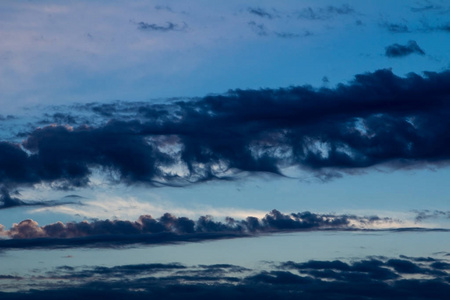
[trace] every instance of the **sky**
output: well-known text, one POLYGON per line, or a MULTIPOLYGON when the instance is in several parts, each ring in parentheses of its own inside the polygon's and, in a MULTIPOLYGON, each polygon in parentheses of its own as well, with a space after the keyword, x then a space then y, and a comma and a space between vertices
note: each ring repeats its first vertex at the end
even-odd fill
POLYGON ((444 299, 450 291, 450 215, 449 204, 450 152, 450 4, 446 1, 121 1, 5 1, 0 1, 0 296, 4 299, 96 298, 126 299, 156 297, 168 299, 253 298, 368 299, 444 299))

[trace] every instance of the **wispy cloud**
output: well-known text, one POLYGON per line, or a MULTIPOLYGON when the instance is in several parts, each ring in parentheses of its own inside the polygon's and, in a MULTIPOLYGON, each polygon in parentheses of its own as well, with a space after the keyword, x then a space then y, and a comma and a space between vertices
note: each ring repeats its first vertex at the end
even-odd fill
POLYGON ((258 17, 272 19, 276 17, 277 16, 272 13, 271 13, 264 9, 259 7, 256 7, 252 8, 248 8, 248 12, 251 14, 258 16, 258 17))
POLYGON ((332 18, 336 16, 354 14, 355 10, 350 6, 346 4, 339 6, 331 6, 315 8, 308 7, 303 9, 297 13, 298 18, 302 18, 310 20, 324 20, 332 18))

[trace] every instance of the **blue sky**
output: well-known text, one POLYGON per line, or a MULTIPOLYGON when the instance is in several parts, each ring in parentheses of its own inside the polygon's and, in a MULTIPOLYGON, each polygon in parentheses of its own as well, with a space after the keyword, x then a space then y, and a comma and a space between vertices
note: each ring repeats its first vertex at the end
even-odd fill
MULTIPOLYGON (((96 268, 133 265, 182 263, 192 274, 218 274, 214 264, 235 264, 249 269, 229 281, 250 289, 271 283, 270 295, 281 295, 275 282, 310 280, 308 290, 293 288, 292 293, 312 293, 314 284, 325 281, 339 269, 322 269, 320 276, 303 265, 293 271, 287 261, 338 260, 349 264, 335 280, 344 286, 360 265, 372 265, 395 272, 382 279, 369 272, 370 279, 389 286, 385 293, 407 298, 396 289, 407 280, 434 280, 444 292, 448 287, 448 251, 440 241, 447 238, 450 227, 449 189, 450 61, 450 5, 445 1, 321 1, 134 1, 89 1, 53 2, 1 1, 0 6, 0 175, 0 267, 0 289, 10 292, 1 296, 44 297, 68 290, 81 291, 106 287, 90 287, 81 279, 73 286, 50 287, 53 274, 66 278, 61 270, 84 271, 99 278, 110 272, 96 268), (42 294, 26 293, 33 270, 42 275, 42 294), (256 251, 250 266, 248 254, 224 260, 224 252, 256 251), (306 252, 294 254, 300 240, 313 243, 306 252), (119 259, 99 258, 103 250, 119 259), (49 265, 52 252, 62 258, 49 265), (141 254, 150 249, 156 253, 154 258, 141 254), (198 255, 179 254, 201 248, 198 255), (362 250, 368 244, 376 245, 373 251, 362 250), (415 239, 427 240, 426 245, 414 244, 415 239), (271 264, 258 263, 267 260, 273 256, 271 264), (398 241, 393 251, 392 240, 398 241)), ((144 294, 127 294, 133 287, 123 286, 124 296, 140 297, 156 291, 132 281, 144 294)), ((235 293, 218 279, 211 285, 235 293)), ((166 273, 168 282, 188 273, 166 273)), ((182 296, 168 288, 160 291, 176 298, 182 296)), ((145 275, 131 272, 126 274, 131 281, 145 275)), ((203 289, 204 277, 197 275, 197 287, 203 289)), ((221 274, 232 273, 232 267, 221 267, 221 274)), ((159 270, 180 270, 167 264, 159 270)), ((330 285, 330 299, 339 299, 330 285)))

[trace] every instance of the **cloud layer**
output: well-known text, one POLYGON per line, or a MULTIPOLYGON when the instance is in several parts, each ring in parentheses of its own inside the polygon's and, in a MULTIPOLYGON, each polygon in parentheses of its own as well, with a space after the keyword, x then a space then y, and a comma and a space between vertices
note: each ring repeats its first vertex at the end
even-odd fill
MULTIPOLYGON (((412 73, 405 78, 396 76, 389 70, 380 70, 373 73, 359 74, 348 84, 341 84, 334 88, 314 88, 310 86, 299 86, 276 89, 246 90, 230 90, 227 94, 207 96, 199 99, 176 101, 167 104, 129 103, 125 114, 120 103, 85 106, 84 110, 93 110, 109 122, 96 125, 53 125, 35 129, 23 134, 23 143, 0 142, 0 179, 5 187, 45 183, 58 188, 70 188, 88 185, 93 170, 99 170, 113 182, 181 185, 213 179, 233 179, 240 174, 263 172, 282 175, 285 167, 297 167, 324 179, 379 165, 392 168, 445 165, 450 157, 450 138, 448 131, 450 124, 450 72, 433 73, 429 72, 422 76, 412 73)), ((72 112, 70 116, 76 121, 77 116, 72 112)))
POLYGON ((216 239, 256 236, 267 233, 294 232, 316 230, 361 230, 398 225, 395 220, 375 216, 365 217, 350 215, 318 214, 307 212, 284 214, 274 209, 262 218, 248 217, 242 221, 227 217, 224 222, 216 221, 210 216, 202 216, 195 221, 185 217, 177 217, 168 213, 157 219, 149 215, 141 215, 137 221, 117 220, 105 220, 62 223, 58 222, 40 227, 37 222, 28 219, 14 225, 6 231, 2 226, 1 234, 9 238, 0 240, 0 249, 42 247, 46 248, 61 247, 111 247, 127 245, 138 243, 147 244, 160 244, 176 242, 202 241, 216 239))
POLYGON ((450 265, 446 260, 428 257, 411 257, 401 256, 400 258, 370 257, 349 262, 341 260, 296 262, 290 261, 267 265, 262 269, 250 269, 236 265, 222 264, 189 266, 176 263, 162 264, 156 263, 131 265, 82 267, 60 266, 38 276, 23 277, 17 276, 0 276, 0 287, 10 289, 14 286, 16 291, 7 293, 0 292, 1 299, 55 299, 63 297, 67 299, 96 299, 100 298, 117 299, 147 299, 151 297, 160 297, 166 299, 247 299, 251 298, 266 299, 408 299, 447 299, 450 290, 449 277, 450 265), (33 285, 27 285, 31 278, 33 285), (57 279, 58 285, 54 284, 57 279))

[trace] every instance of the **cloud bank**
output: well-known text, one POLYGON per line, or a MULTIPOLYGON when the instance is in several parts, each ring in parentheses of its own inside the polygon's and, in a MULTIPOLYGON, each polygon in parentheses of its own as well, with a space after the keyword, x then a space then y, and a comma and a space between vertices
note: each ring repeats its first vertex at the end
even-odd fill
POLYGON ((216 221, 210 216, 202 216, 195 221, 185 217, 177 217, 168 213, 157 219, 149 215, 142 215, 136 221, 118 220, 105 220, 62 223, 58 222, 40 227, 37 222, 29 219, 14 225, 6 231, 2 225, 1 235, 9 238, 0 239, 0 249, 41 247, 45 248, 62 247, 112 247, 128 245, 137 243, 148 244, 160 244, 177 242, 202 241, 216 239, 256 236, 261 234, 318 230, 361 230, 398 225, 395 220, 375 216, 365 217, 350 215, 318 214, 307 212, 284 214, 276 210, 273 210, 262 218, 248 217, 242 221, 227 217, 224 222, 216 221))
POLYGON ((400 258, 370 257, 351 261, 335 260, 296 262, 290 261, 265 265, 263 269, 250 269, 236 265, 224 264, 202 265, 189 266, 177 263, 162 264, 158 263, 113 266, 109 267, 100 266, 82 267, 60 266, 40 275, 39 279, 15 276, 0 276, 0 287, 7 288, 14 286, 16 290, 9 292, 0 292, 2 299, 82 299, 145 299, 156 297, 167 299, 247 299, 251 298, 266 299, 327 299, 331 300, 348 299, 447 299, 450 291, 449 277, 450 265, 445 259, 401 256, 400 258), (53 283, 58 280, 58 289, 53 283))

